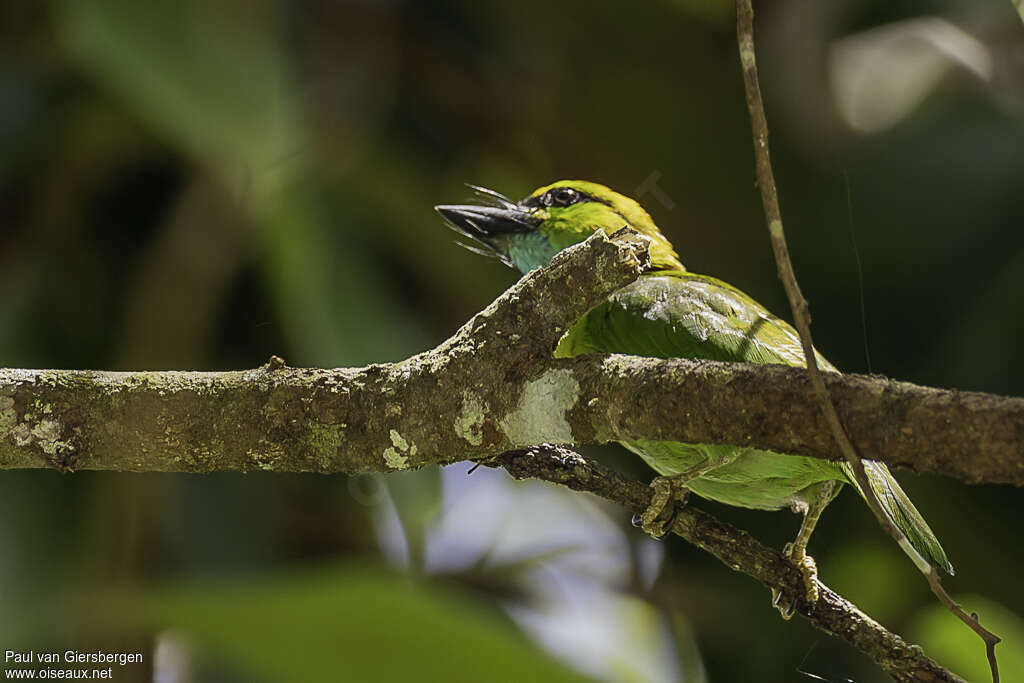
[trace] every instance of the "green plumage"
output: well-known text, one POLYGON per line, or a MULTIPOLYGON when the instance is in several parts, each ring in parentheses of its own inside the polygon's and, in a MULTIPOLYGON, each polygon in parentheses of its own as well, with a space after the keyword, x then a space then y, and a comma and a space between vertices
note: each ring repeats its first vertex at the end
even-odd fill
MULTIPOLYGON (((619 353, 666 358, 681 357, 726 361, 801 364, 802 354, 799 341, 791 329, 740 292, 712 278, 679 271, 664 271, 642 276, 636 283, 616 293, 571 328, 556 350, 556 356, 571 356, 586 353, 619 353)), ((734 506, 771 510, 791 505, 794 494, 818 482, 845 478, 839 466, 830 462, 751 449, 745 449, 742 456, 690 482, 688 487, 698 495, 734 506)), ((731 446, 648 441, 624 443, 662 476, 678 475, 707 461, 722 462, 739 451, 731 446)))
MULTIPOLYGON (((682 271, 661 271, 645 275, 592 310, 564 336, 555 353, 560 357, 591 353, 620 353, 663 358, 684 357, 723 361, 769 363, 804 366, 803 351, 796 331, 739 290, 714 278, 682 271)), ((659 475, 674 476, 706 462, 729 462, 688 483, 688 488, 702 497, 739 507, 773 510, 805 501, 806 488, 829 480, 857 486, 847 464, 731 446, 651 441, 635 441, 622 444, 642 457, 659 475)), ((883 463, 866 461, 866 473, 887 515, 906 536, 915 550, 932 564, 953 571, 939 542, 883 463)), ((818 354, 818 366, 825 371, 837 370, 818 354)))
MULTIPOLYGON (((592 353, 618 353, 665 358, 678 357, 805 366, 802 346, 795 330, 741 291, 714 278, 687 272, 671 246, 638 203, 601 185, 582 181, 564 181, 540 188, 517 205, 501 198, 501 208, 437 207, 451 224, 488 246, 524 272, 546 264, 552 253, 583 240, 598 229, 611 233, 625 226, 650 238, 653 270, 599 304, 567 332, 554 352, 561 357, 592 353), (464 225, 458 221, 465 214, 471 217, 464 225)), ((705 498, 740 507, 769 510, 791 507, 796 511, 817 507, 806 533, 810 533, 818 512, 841 490, 829 482, 857 486, 847 464, 734 446, 639 440, 623 443, 664 477, 699 471, 685 486, 705 498)), ((923 571, 930 565, 953 570, 938 540, 882 462, 864 461, 869 481, 886 514, 908 539, 903 549, 923 571)), ((816 359, 821 370, 838 372, 820 353, 816 359)))

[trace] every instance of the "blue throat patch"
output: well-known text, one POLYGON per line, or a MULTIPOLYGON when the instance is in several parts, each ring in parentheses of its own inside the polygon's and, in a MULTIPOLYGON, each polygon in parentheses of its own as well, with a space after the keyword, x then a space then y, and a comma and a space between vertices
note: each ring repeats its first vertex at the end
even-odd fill
POLYGON ((507 237, 508 256, 516 267, 524 274, 534 269, 548 265, 551 259, 558 251, 551 244, 547 237, 539 232, 512 234, 507 237))

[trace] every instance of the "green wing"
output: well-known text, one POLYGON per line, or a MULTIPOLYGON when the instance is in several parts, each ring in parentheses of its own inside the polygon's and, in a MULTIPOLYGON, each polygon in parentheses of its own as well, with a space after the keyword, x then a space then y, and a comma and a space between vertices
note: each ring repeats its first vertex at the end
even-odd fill
MULTIPOLYGON (((741 291, 712 277, 679 271, 664 271, 645 275, 592 310, 567 332, 554 353, 562 357, 591 353, 618 353, 665 358, 681 357, 738 362, 750 362, 804 366, 802 346, 795 330, 741 291)), ((763 509, 776 509, 792 502, 804 488, 820 481, 835 480, 851 484, 862 494, 846 464, 719 445, 640 441, 623 444, 640 455, 660 474, 676 474, 705 461, 726 461, 740 450, 740 457, 692 482, 691 488, 699 495, 733 505, 763 509)), ((864 461, 871 485, 888 516, 904 534, 918 557, 903 547, 919 565, 920 558, 953 572, 940 543, 883 463, 864 461)), ((835 367, 817 353, 818 364, 823 370, 837 372, 835 367)))
MULTIPOLYGON (((569 356, 585 353, 624 353, 665 358, 686 357, 725 361, 804 365, 802 349, 798 335, 786 322, 776 317, 740 290, 711 277, 680 271, 663 271, 643 276, 632 285, 622 289, 592 311, 566 334, 556 351, 556 355, 569 356)), ((818 361, 827 371, 836 369, 818 354, 818 361)))

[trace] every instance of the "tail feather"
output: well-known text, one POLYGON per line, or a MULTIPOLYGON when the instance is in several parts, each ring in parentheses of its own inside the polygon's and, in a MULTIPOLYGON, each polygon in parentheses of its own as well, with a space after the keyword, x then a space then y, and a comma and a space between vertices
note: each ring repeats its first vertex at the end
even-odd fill
MULTIPOLYGON (((954 570, 937 538, 916 508, 901 488, 884 463, 875 461, 863 460, 864 468, 873 491, 887 517, 903 534, 906 541, 899 544, 921 571, 926 572, 930 566, 940 567, 952 575, 954 570)), ((863 493, 858 486, 848 465, 843 462, 843 467, 853 485, 863 497, 863 493)))

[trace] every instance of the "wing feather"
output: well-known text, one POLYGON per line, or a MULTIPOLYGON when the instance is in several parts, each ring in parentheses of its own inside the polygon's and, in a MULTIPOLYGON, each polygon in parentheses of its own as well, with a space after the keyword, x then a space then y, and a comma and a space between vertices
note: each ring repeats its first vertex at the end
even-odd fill
MULTIPOLYGON (((797 331, 743 292, 714 278, 682 271, 651 273, 612 295, 569 330, 555 351, 561 357, 590 353, 619 353, 665 358, 681 357, 725 361, 805 366, 803 351, 797 331)), ((732 463, 705 475, 691 485, 696 493, 733 505, 771 509, 780 507, 803 486, 832 478, 856 486, 847 465, 744 448, 745 454, 732 463)), ((952 568, 937 538, 883 463, 864 461, 872 487, 889 519, 903 532, 913 549, 929 562, 952 573, 952 568)), ((721 457, 734 447, 675 443, 638 442, 627 445, 662 474, 672 474, 707 457, 721 457)), ((816 351, 819 368, 826 371, 839 371, 816 351)))

